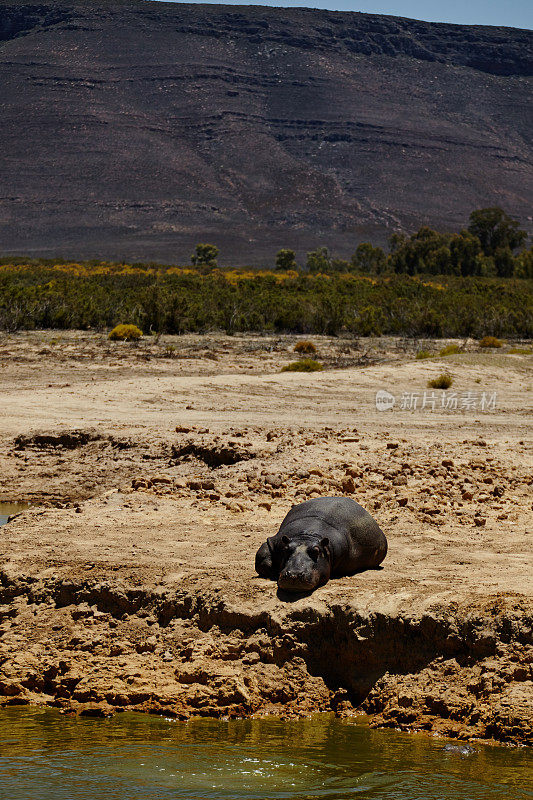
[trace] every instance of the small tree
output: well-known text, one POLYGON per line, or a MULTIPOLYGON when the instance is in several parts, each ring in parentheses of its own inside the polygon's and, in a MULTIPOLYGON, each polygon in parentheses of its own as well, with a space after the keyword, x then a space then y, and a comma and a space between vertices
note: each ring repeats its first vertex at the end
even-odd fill
POLYGON ((346 273, 350 272, 351 268, 351 263, 344 259, 340 258, 332 258, 330 266, 330 272, 335 273, 346 273))
POLYGON ((492 207, 473 211, 470 215, 470 222, 468 230, 471 234, 478 237, 484 252, 486 256, 494 256, 497 250, 504 249, 515 250, 523 245, 527 238, 527 233, 518 227, 518 222, 511 217, 499 207, 492 207))
POLYGON ((372 274, 379 274, 385 271, 386 263, 386 256, 382 248, 373 246, 369 243, 360 243, 357 248, 351 259, 352 267, 357 271, 372 274))
POLYGON ((524 251, 517 256, 515 260, 514 276, 520 278, 533 278, 533 246, 529 249, 524 251))
POLYGON ((280 249, 276 255, 275 264, 276 269, 285 271, 297 269, 296 256, 295 252, 291 249, 280 249))
POLYGON ((497 274, 493 257, 486 256, 482 253, 480 253, 475 257, 474 273, 472 274, 487 277, 493 277, 497 274))
POLYGON ((388 260, 394 272, 412 275, 437 271, 452 272, 452 265, 451 254, 448 246, 450 238, 449 234, 442 234, 424 225, 415 234, 411 235, 408 239, 399 235, 393 235, 390 240, 391 244, 391 254, 388 260))
POLYGON ((515 269, 515 262, 511 250, 506 247, 496 248, 494 255, 494 263, 498 277, 512 277, 515 269))
POLYGON ((449 248, 451 256, 452 266, 452 274, 461 274, 465 276, 478 274, 477 271, 476 258, 482 254, 481 246, 478 238, 470 233, 466 230, 461 230, 460 234, 453 234, 450 240, 449 248))
POLYGON ((398 250, 405 244, 407 240, 407 236, 402 233, 394 232, 389 238, 389 242, 390 252, 394 253, 398 250))
POLYGON ((195 252, 192 254, 191 259, 192 264, 196 266, 200 266, 217 267, 217 259, 219 252, 218 247, 205 243, 196 245, 195 252))
POLYGON ((306 265, 309 272, 314 273, 326 273, 330 272, 332 260, 327 247, 320 247, 315 250, 307 253, 307 261, 306 265))
POLYGON ((451 253, 449 247, 443 244, 428 253, 425 260, 425 266, 428 272, 432 274, 439 275, 449 274, 453 272, 451 253))

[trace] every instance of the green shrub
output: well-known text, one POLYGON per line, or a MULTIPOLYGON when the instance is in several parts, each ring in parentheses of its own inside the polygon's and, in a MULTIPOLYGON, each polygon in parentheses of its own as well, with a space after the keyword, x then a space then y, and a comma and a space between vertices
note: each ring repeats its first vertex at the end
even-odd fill
POLYGON ((440 356, 445 356, 457 354, 462 352, 460 347, 454 344, 450 344, 441 349, 439 353, 440 356))
POLYGON ((276 255, 275 264, 276 270, 288 271, 297 269, 296 255, 294 250, 286 248, 282 248, 276 255))
POLYGON ((485 336, 479 341, 479 346, 485 348, 502 348, 503 342, 497 338, 493 336, 485 336))
POLYGON ((281 372, 293 371, 296 372, 310 372, 319 371, 323 370, 323 366, 318 362, 310 358, 306 358, 289 364, 282 367, 281 372))
POLYGON ((199 267, 203 266, 213 268, 217 268, 217 258, 220 250, 214 245, 205 243, 201 243, 196 246, 195 251, 191 256, 191 260, 192 264, 199 267))
POLYGON ((430 388, 446 390, 452 385, 453 381, 452 377, 449 374, 443 373, 436 378, 428 381, 428 387, 430 388))
POLYGON ((368 243, 360 243, 357 248, 351 259, 352 268, 363 273, 376 274, 380 274, 386 271, 387 259, 384 251, 379 247, 375 247, 368 243))
POLYGON ((119 324, 110 332, 108 338, 113 341, 137 341, 142 337, 143 333, 137 326, 130 324, 119 324))
POLYGON ((310 354, 308 355, 316 354, 317 350, 316 346, 310 341, 305 340, 297 343, 294 348, 294 352, 301 354, 310 354))
POLYGON ((258 273, 248 270, 223 272, 206 267, 195 270, 153 265, 91 264, 50 265, 2 264, 0 258, 0 331, 33 330, 91 330, 108 332, 125 319, 146 332, 150 330, 172 335, 220 330, 236 333, 252 331, 293 334, 304 340, 313 336, 347 334, 353 336, 406 336, 424 343, 430 337, 457 341, 467 336, 479 340, 487 331, 487 319, 494 336, 524 341, 533 338, 533 282, 526 280, 446 276, 434 281, 405 276, 369 277, 334 273, 327 275, 258 273))
POLYGON ((307 270, 311 273, 330 273, 332 265, 332 260, 327 247, 320 247, 315 250, 307 253, 307 260, 306 264, 307 270))
POLYGON ((432 355, 429 351, 425 350, 421 350, 416 353, 416 359, 419 360, 428 359, 432 357, 432 355))

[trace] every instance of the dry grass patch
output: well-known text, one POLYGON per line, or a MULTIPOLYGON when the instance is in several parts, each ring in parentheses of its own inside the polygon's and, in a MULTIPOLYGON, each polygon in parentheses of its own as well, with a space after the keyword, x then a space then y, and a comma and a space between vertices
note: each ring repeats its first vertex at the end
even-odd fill
POLYGON ((428 387, 430 388, 446 390, 453 384, 453 379, 448 373, 443 373, 436 378, 428 381, 428 387))
POLYGON ((492 336, 484 336, 479 342, 479 346, 485 348, 500 348, 503 346, 503 342, 496 337, 492 336))
POLYGON ((297 343, 294 348, 294 352, 299 353, 297 354, 313 355, 317 353, 317 349, 315 345, 310 341, 305 340, 297 343))
POLYGON ((442 348, 439 353, 440 356, 446 356, 458 354, 462 352, 461 347, 455 344, 451 344, 442 348))
POLYGON ((323 365, 316 361, 310 358, 306 358, 286 365, 282 367, 281 372, 314 372, 323 370, 323 365))
POLYGON ((109 340, 114 341, 137 341, 143 336, 143 332, 137 326, 130 324, 119 324, 108 335, 109 340))

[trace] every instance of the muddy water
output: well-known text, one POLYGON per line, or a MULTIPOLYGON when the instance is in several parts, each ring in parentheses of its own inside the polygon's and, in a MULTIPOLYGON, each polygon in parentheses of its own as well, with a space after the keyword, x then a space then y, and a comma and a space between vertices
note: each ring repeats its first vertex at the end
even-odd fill
POLYGON ((30 504, 26 503, 22 503, 12 502, 13 503, 0 502, 0 526, 4 525, 8 522, 9 516, 15 514, 28 508, 30 504))
POLYGON ((183 723, 143 715, 121 714, 109 720, 73 719, 53 711, 10 708, 0 711, 0 798, 14 800, 163 800, 170 797, 191 800, 316 800, 346 800, 359 797, 391 800, 523 800, 533 797, 533 754, 527 750, 464 744, 388 731, 371 730, 366 725, 350 724, 322 715, 311 720, 287 722, 272 719, 227 721, 201 720, 183 723))

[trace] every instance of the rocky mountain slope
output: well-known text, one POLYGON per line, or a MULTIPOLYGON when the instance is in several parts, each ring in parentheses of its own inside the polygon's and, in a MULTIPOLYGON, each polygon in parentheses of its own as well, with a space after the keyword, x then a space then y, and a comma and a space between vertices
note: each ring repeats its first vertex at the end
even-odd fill
POLYGON ((225 263, 267 263, 279 246, 294 246, 300 253, 322 244, 345 256, 362 240, 384 241, 393 230, 411 230, 424 222, 445 228, 461 226, 472 208, 499 204, 531 228, 531 115, 532 33, 524 30, 433 24, 393 17, 321 11, 127 1, 49 0, 37 4, 2 0, 0 7, 0 143, 0 248, 2 252, 65 256, 183 260, 197 241, 210 240, 221 246, 225 263))

